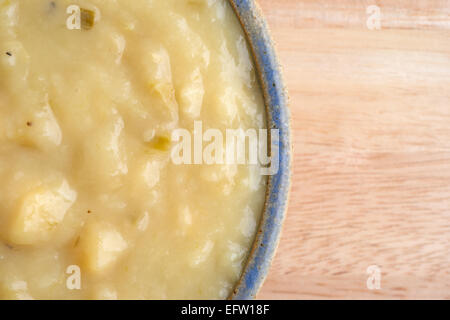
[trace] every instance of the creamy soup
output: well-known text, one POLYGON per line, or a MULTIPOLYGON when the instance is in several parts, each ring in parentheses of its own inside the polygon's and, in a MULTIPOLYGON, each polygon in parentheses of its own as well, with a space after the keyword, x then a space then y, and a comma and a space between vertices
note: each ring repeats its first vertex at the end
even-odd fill
POLYGON ((0 299, 168 299, 227 298, 233 290, 242 272, 254 239, 264 203, 266 180, 259 172, 259 166, 247 164, 175 164, 171 156, 173 131, 180 128, 193 132, 194 121, 201 121, 203 128, 230 129, 258 129, 266 126, 263 100, 243 32, 228 2, 222 0, 0 0, 0 299))

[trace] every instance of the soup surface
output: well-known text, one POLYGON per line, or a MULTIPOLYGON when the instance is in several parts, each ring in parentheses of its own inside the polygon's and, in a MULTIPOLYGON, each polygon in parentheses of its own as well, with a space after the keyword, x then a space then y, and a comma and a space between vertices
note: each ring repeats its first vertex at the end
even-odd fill
POLYGON ((195 121, 201 122, 204 129, 265 129, 263 100, 243 32, 228 2, 224 0, 0 0, 0 299, 142 299, 225 298, 229 296, 241 274, 254 238, 264 202, 266 179, 259 173, 259 165, 217 164, 175 164, 171 156, 173 131, 182 127, 193 134, 195 121))

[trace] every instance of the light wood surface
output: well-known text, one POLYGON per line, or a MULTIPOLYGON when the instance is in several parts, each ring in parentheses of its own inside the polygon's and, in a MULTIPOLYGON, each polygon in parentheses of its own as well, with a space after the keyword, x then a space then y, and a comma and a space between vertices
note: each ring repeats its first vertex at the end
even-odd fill
POLYGON ((290 299, 441 298, 450 299, 450 0, 394 0, 390 1, 334 0, 258 0, 267 18, 277 45, 291 99, 292 124, 295 153, 293 182, 290 205, 281 243, 267 280, 258 297, 262 299, 290 299), (367 6, 377 4, 381 11, 381 30, 370 30, 367 26, 367 6), (378 265, 381 271, 381 290, 368 290, 366 283, 369 276, 366 271, 370 265, 378 265))

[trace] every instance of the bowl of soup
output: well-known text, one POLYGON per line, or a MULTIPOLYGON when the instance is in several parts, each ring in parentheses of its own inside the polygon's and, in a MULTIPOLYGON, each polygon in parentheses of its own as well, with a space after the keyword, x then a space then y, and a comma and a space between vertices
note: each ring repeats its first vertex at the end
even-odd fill
POLYGON ((267 273, 278 242, 288 198, 291 154, 287 99, 273 47, 264 21, 253 1, 197 0, 38 0, 32 1, 0 0, 0 182, 0 299, 247 299, 255 296, 267 273))

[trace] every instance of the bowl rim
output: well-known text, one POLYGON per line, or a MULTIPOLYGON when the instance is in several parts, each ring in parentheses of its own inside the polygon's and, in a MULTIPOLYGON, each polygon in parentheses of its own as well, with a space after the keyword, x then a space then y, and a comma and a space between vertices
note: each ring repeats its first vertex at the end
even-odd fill
POLYGON ((279 243, 283 224, 286 214, 290 190, 292 159, 292 153, 290 115, 288 104, 288 95, 283 79, 274 44, 266 21, 259 6, 252 0, 228 0, 238 18, 246 36, 253 58, 263 93, 267 117, 268 129, 279 129, 279 170, 275 175, 269 176, 267 185, 264 209, 255 239, 243 272, 230 298, 236 300, 246 300, 255 298, 267 275, 279 243))

